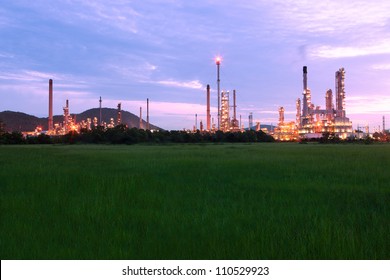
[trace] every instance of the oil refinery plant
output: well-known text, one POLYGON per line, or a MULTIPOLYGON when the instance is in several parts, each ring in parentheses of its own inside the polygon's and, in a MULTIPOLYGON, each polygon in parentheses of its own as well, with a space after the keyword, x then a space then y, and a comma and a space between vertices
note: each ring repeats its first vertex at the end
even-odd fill
MULTIPOLYGON (((308 85, 308 75, 307 66, 303 66, 303 97, 296 100, 296 116, 295 120, 286 122, 284 116, 285 112, 284 107, 279 107, 279 120, 277 126, 272 130, 263 129, 263 131, 272 135, 276 140, 283 141, 296 141, 300 139, 320 138, 327 134, 344 139, 352 135, 352 123, 346 115, 345 70, 341 67, 335 74, 335 104, 333 101, 333 93, 331 89, 328 89, 325 94, 325 108, 323 109, 319 106, 313 105, 311 97, 311 91, 308 85)), ((220 91, 220 67, 222 59, 218 56, 215 60, 217 68, 217 95, 218 99, 217 114, 217 123, 215 124, 210 112, 210 84, 206 88, 206 127, 202 126, 204 122, 200 121, 200 133, 215 133, 216 131, 229 132, 242 132, 245 130, 242 121, 241 114, 237 119, 236 89, 231 92, 224 90, 220 91)), ((118 103, 116 117, 116 119, 111 118, 109 122, 102 121, 102 98, 99 99, 100 115, 77 122, 75 116, 70 115, 69 102, 67 99, 63 111, 63 121, 59 123, 54 123, 53 118, 53 80, 49 79, 49 104, 48 129, 46 134, 51 135, 64 135, 72 131, 90 130, 99 127, 104 129, 108 129, 122 124, 122 112, 121 103, 118 103)), ((145 129, 150 130, 149 117, 149 99, 147 99, 146 122, 145 124, 142 118, 142 107, 140 107, 139 116, 139 129, 145 129)), ((259 121, 254 127, 253 122, 253 113, 249 113, 248 128, 258 131, 261 129, 259 121)), ((197 114, 195 114, 195 124, 192 130, 187 130, 189 133, 198 131, 198 123, 197 114)), ((43 132, 42 130, 35 131, 36 134, 43 132)))
POLYGON ((325 96, 325 109, 323 109, 319 106, 315 106, 311 101, 311 91, 308 87, 307 70, 307 66, 303 66, 303 94, 302 103, 300 98, 297 99, 296 104, 296 120, 286 123, 284 120, 284 107, 279 107, 279 119, 278 126, 274 132, 274 138, 283 141, 291 141, 296 140, 299 138, 320 138, 326 133, 344 139, 352 134, 352 122, 346 117, 345 90, 345 72, 344 68, 340 68, 335 74, 335 107, 333 101, 333 93, 331 89, 327 89, 325 96))

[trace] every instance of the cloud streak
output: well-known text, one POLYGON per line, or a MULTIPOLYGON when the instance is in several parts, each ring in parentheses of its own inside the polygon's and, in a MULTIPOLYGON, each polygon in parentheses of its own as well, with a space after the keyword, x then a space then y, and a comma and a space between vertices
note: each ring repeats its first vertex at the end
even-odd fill
POLYGON ((364 56, 371 55, 390 54, 390 40, 384 40, 386 41, 377 42, 373 45, 351 46, 340 47, 330 46, 329 45, 316 47, 309 51, 309 55, 314 58, 332 58, 330 59, 339 58, 343 58, 364 56))
POLYGON ((183 88, 194 89, 203 89, 204 87, 199 80, 195 80, 186 82, 181 81, 169 80, 165 80, 161 81, 158 81, 155 83, 166 86, 183 88))

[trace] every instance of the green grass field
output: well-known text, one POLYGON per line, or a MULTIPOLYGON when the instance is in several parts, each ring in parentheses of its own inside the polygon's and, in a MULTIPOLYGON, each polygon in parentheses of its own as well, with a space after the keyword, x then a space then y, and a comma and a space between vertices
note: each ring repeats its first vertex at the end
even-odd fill
POLYGON ((216 144, 149 146, 145 145, 125 146, 92 145, 76 146, 0 146, 0 196, 1 202, 0 259, 390 259, 390 145, 358 145, 274 144, 216 144))

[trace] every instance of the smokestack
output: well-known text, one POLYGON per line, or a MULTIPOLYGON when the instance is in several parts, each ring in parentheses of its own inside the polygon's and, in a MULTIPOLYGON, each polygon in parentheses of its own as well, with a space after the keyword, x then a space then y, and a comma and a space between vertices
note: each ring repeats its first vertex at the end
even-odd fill
POLYGON ((207 117, 206 121, 207 131, 210 131, 210 117, 211 119, 210 110, 210 86, 208 83, 207 88, 207 117))
POLYGON ((102 125, 102 100, 100 95, 99 104, 99 125, 102 125))
POLYGON ((236 121, 236 90, 233 90, 233 120, 236 121))
POLYGON ((49 109, 48 126, 48 131, 52 131, 53 129, 53 81, 51 78, 49 81, 49 109))
POLYGON ((197 114, 195 114, 195 131, 197 131, 197 114))
POLYGON ((147 97, 147 130, 150 130, 149 115, 149 100, 147 97))
POLYGON ((218 130, 220 130, 221 113, 220 112, 220 79, 220 70, 221 58, 219 57, 216 58, 217 72, 217 87, 218 105, 218 130))
POLYGON ((303 66, 303 90, 302 111, 302 115, 303 117, 307 117, 311 101, 310 91, 307 87, 307 66, 303 66))
POLYGON ((139 129, 143 129, 142 118, 142 107, 140 107, 139 123, 139 129))
POLYGON ((386 133, 385 122, 385 116, 383 116, 383 133, 385 134, 386 133))

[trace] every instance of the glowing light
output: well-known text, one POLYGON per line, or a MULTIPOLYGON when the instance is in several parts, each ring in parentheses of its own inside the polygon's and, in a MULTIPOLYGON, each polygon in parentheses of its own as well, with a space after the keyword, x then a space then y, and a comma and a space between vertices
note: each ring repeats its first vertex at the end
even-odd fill
POLYGON ((223 59, 219 56, 218 55, 215 59, 216 64, 219 65, 220 65, 220 64, 222 60, 223 59))

